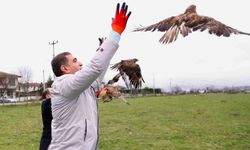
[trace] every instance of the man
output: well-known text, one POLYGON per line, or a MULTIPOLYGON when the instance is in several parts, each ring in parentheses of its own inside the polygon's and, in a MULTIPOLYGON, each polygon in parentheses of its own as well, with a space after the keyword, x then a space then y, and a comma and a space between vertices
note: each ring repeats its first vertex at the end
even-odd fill
POLYGON ((124 30, 128 19, 132 12, 127 13, 128 7, 124 2, 121 8, 118 2, 115 17, 112 21, 112 30, 110 35, 102 44, 89 64, 83 66, 71 53, 67 52, 62 53, 53 58, 51 65, 56 78, 52 86, 52 99, 51 97, 53 121, 52 122, 52 140, 48 150, 94 150, 98 149, 99 126, 98 121, 98 108, 96 95, 94 90, 98 83, 101 83, 110 61, 118 48, 118 43, 120 39, 120 36, 124 30))

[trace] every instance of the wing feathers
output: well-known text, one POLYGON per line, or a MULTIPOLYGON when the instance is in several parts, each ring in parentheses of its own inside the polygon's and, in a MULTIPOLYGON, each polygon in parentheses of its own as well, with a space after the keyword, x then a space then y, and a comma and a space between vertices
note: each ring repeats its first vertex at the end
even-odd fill
POLYGON ((144 82, 144 79, 142 78, 140 66, 137 64, 136 63, 137 59, 128 59, 126 60, 122 60, 118 63, 117 63, 110 67, 112 69, 117 69, 122 77, 127 87, 130 88, 129 83, 127 83, 127 76, 131 85, 133 85, 135 89, 140 88, 141 88, 142 82, 144 82))
POLYGON ((228 26, 220 22, 211 17, 205 16, 201 16, 196 13, 196 7, 195 5, 191 5, 186 9, 185 13, 181 14, 177 16, 173 16, 163 20, 155 24, 146 27, 138 28, 132 31, 152 31, 152 32, 156 31, 165 32, 163 36, 160 38, 159 42, 163 44, 171 43, 177 40, 178 36, 179 33, 183 35, 183 37, 185 37, 189 35, 192 31, 198 31, 198 30, 202 32, 208 29, 208 33, 213 34, 217 36, 221 36, 228 37, 232 34, 237 34, 250 35, 250 33, 243 32, 228 26))

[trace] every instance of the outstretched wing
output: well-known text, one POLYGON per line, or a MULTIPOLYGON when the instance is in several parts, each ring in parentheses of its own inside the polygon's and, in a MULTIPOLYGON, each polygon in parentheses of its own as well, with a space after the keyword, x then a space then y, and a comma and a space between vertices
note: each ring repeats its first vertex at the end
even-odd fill
POLYGON ((200 30, 201 31, 208 30, 209 33, 212 34, 219 36, 224 35, 222 36, 228 37, 232 34, 241 34, 250 35, 250 33, 243 32, 226 25, 219 21, 218 21, 211 17, 205 16, 201 16, 196 13, 196 6, 192 5, 186 9, 185 13, 181 14, 177 16, 173 16, 163 20, 155 24, 145 27, 136 28, 133 32, 142 31, 156 31, 165 32, 163 36, 160 38, 159 42, 165 44, 170 43, 174 41, 178 38, 179 33, 183 35, 183 37, 187 36, 190 33, 194 31, 200 30))
POLYGON ((178 38, 179 33, 183 35, 184 37, 188 35, 188 34, 192 32, 192 31, 189 27, 185 26, 185 23, 187 20, 186 14, 182 14, 180 15, 171 17, 163 20, 155 24, 151 25, 147 27, 138 28, 132 31, 135 31, 133 32, 142 31, 152 31, 152 32, 156 31, 165 32, 165 34, 161 37, 162 38, 158 41, 164 44, 173 42, 174 41, 178 38))
POLYGON ((116 74, 111 80, 109 80, 107 84, 114 84, 115 82, 119 82, 118 81, 121 76, 121 74, 120 73, 116 74))
POLYGON ((134 62, 135 64, 134 59, 128 59, 124 60, 119 61, 121 62, 116 63, 110 67, 112 70, 116 69, 120 71, 121 74, 130 66, 134 64, 134 62))
POLYGON ((200 16, 198 21, 197 21, 196 25, 191 27, 193 31, 200 30, 200 31, 209 30, 207 31, 211 34, 214 34, 218 36, 223 36, 228 37, 232 34, 241 34, 250 35, 250 33, 243 32, 229 26, 213 18, 205 16, 200 16))
POLYGON ((129 80, 129 83, 135 87, 136 89, 141 87, 142 83, 144 80, 141 74, 141 70, 139 65, 135 62, 139 60, 135 58, 133 59, 129 59, 123 60, 120 62, 115 64, 110 68, 113 69, 117 69, 122 77, 127 87, 127 88, 131 88, 127 81, 127 76, 129 80))
POLYGON ((122 65, 122 61, 117 63, 116 63, 109 68, 113 70, 115 69, 119 70, 122 65))
POLYGON ((133 30, 133 32, 144 31, 153 31, 151 32, 157 31, 164 32, 168 30, 174 25, 176 24, 176 20, 178 20, 178 16, 174 16, 170 17, 159 22, 145 27, 139 27, 133 30))

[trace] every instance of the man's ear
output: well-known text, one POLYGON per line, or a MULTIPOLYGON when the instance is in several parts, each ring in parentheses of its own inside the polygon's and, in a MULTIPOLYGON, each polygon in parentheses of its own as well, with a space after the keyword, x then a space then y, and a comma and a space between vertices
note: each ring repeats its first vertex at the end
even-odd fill
POLYGON ((64 74, 67 74, 69 70, 68 70, 67 66, 63 65, 62 64, 60 68, 61 70, 64 74))

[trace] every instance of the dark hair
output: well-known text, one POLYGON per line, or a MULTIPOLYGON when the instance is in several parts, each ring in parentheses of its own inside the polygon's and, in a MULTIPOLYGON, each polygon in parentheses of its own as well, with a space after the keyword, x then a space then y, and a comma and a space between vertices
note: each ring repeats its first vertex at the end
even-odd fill
POLYGON ((67 55, 71 55, 71 53, 69 52, 63 52, 59 54, 54 57, 51 62, 52 69, 56 77, 60 77, 59 76, 63 75, 63 73, 60 67, 63 65, 65 65, 69 62, 68 61, 66 57, 67 55))

